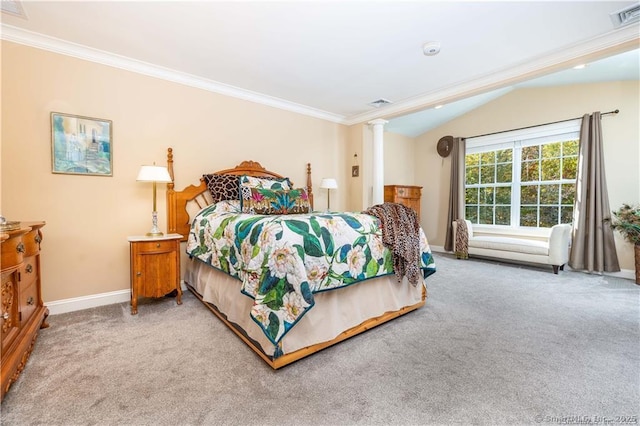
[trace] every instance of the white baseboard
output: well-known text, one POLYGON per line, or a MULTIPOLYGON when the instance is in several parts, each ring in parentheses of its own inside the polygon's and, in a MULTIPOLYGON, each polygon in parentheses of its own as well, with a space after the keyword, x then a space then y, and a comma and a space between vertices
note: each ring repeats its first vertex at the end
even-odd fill
POLYGON ((106 305, 125 302, 129 301, 131 296, 130 289, 125 290, 121 290, 105 293, 91 295, 48 302, 44 303, 48 307, 50 315, 61 314, 106 305))
MULTIPOLYGON (((82 310, 101 306, 119 303, 129 302, 131 297, 130 289, 109 292, 79 297, 54 301, 44 303, 49 310, 50 315, 54 315, 82 310)), ((182 290, 186 291, 187 289, 183 282, 181 284, 182 290)))

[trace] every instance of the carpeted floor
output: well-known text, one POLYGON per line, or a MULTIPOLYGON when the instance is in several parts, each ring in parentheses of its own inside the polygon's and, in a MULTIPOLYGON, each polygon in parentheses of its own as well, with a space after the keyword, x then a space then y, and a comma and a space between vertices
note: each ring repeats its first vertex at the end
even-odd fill
POLYGON ((181 307, 171 299, 148 300, 140 304, 138 316, 131 316, 127 303, 49 317, 50 328, 42 330, 26 369, 2 402, 2 425, 228 425, 473 424, 557 424, 638 422, 640 394, 640 287, 628 280, 569 272, 553 275, 549 269, 529 268, 477 260, 460 261, 436 252, 438 272, 428 279, 429 297, 426 307, 274 372, 188 292, 181 307))

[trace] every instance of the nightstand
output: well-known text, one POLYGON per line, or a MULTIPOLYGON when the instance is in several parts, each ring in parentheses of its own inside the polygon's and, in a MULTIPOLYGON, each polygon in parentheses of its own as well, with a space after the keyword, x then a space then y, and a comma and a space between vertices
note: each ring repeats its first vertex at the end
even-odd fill
POLYGON ((158 237, 138 236, 127 237, 130 244, 131 299, 131 315, 137 314, 137 297, 163 297, 170 293, 175 292, 177 305, 182 304, 181 298, 182 294, 180 283, 180 259, 179 252, 182 235, 176 234, 170 234, 158 237))

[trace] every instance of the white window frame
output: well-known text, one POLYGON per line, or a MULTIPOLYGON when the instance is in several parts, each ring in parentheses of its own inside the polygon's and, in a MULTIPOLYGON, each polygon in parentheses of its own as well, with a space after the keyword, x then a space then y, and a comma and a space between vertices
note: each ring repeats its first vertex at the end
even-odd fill
MULTIPOLYGON (((482 136, 467 138, 465 155, 505 149, 513 149, 512 162, 511 207, 510 226, 502 225, 475 224, 474 226, 490 229, 508 228, 529 229, 534 229, 534 227, 520 227, 520 218, 521 154, 521 148, 528 146, 579 139, 580 135, 581 119, 575 119, 561 122, 503 132, 482 136)), ((564 183, 561 179, 549 183, 564 183)), ((466 191, 466 180, 464 186, 466 191)))

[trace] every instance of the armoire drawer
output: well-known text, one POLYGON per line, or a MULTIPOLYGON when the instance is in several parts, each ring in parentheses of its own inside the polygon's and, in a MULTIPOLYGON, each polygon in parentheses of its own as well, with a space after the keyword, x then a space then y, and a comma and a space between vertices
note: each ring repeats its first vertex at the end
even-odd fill
POLYGON ((396 187, 395 190, 395 194, 397 197, 408 198, 420 198, 421 196, 421 189, 416 187, 396 187))

